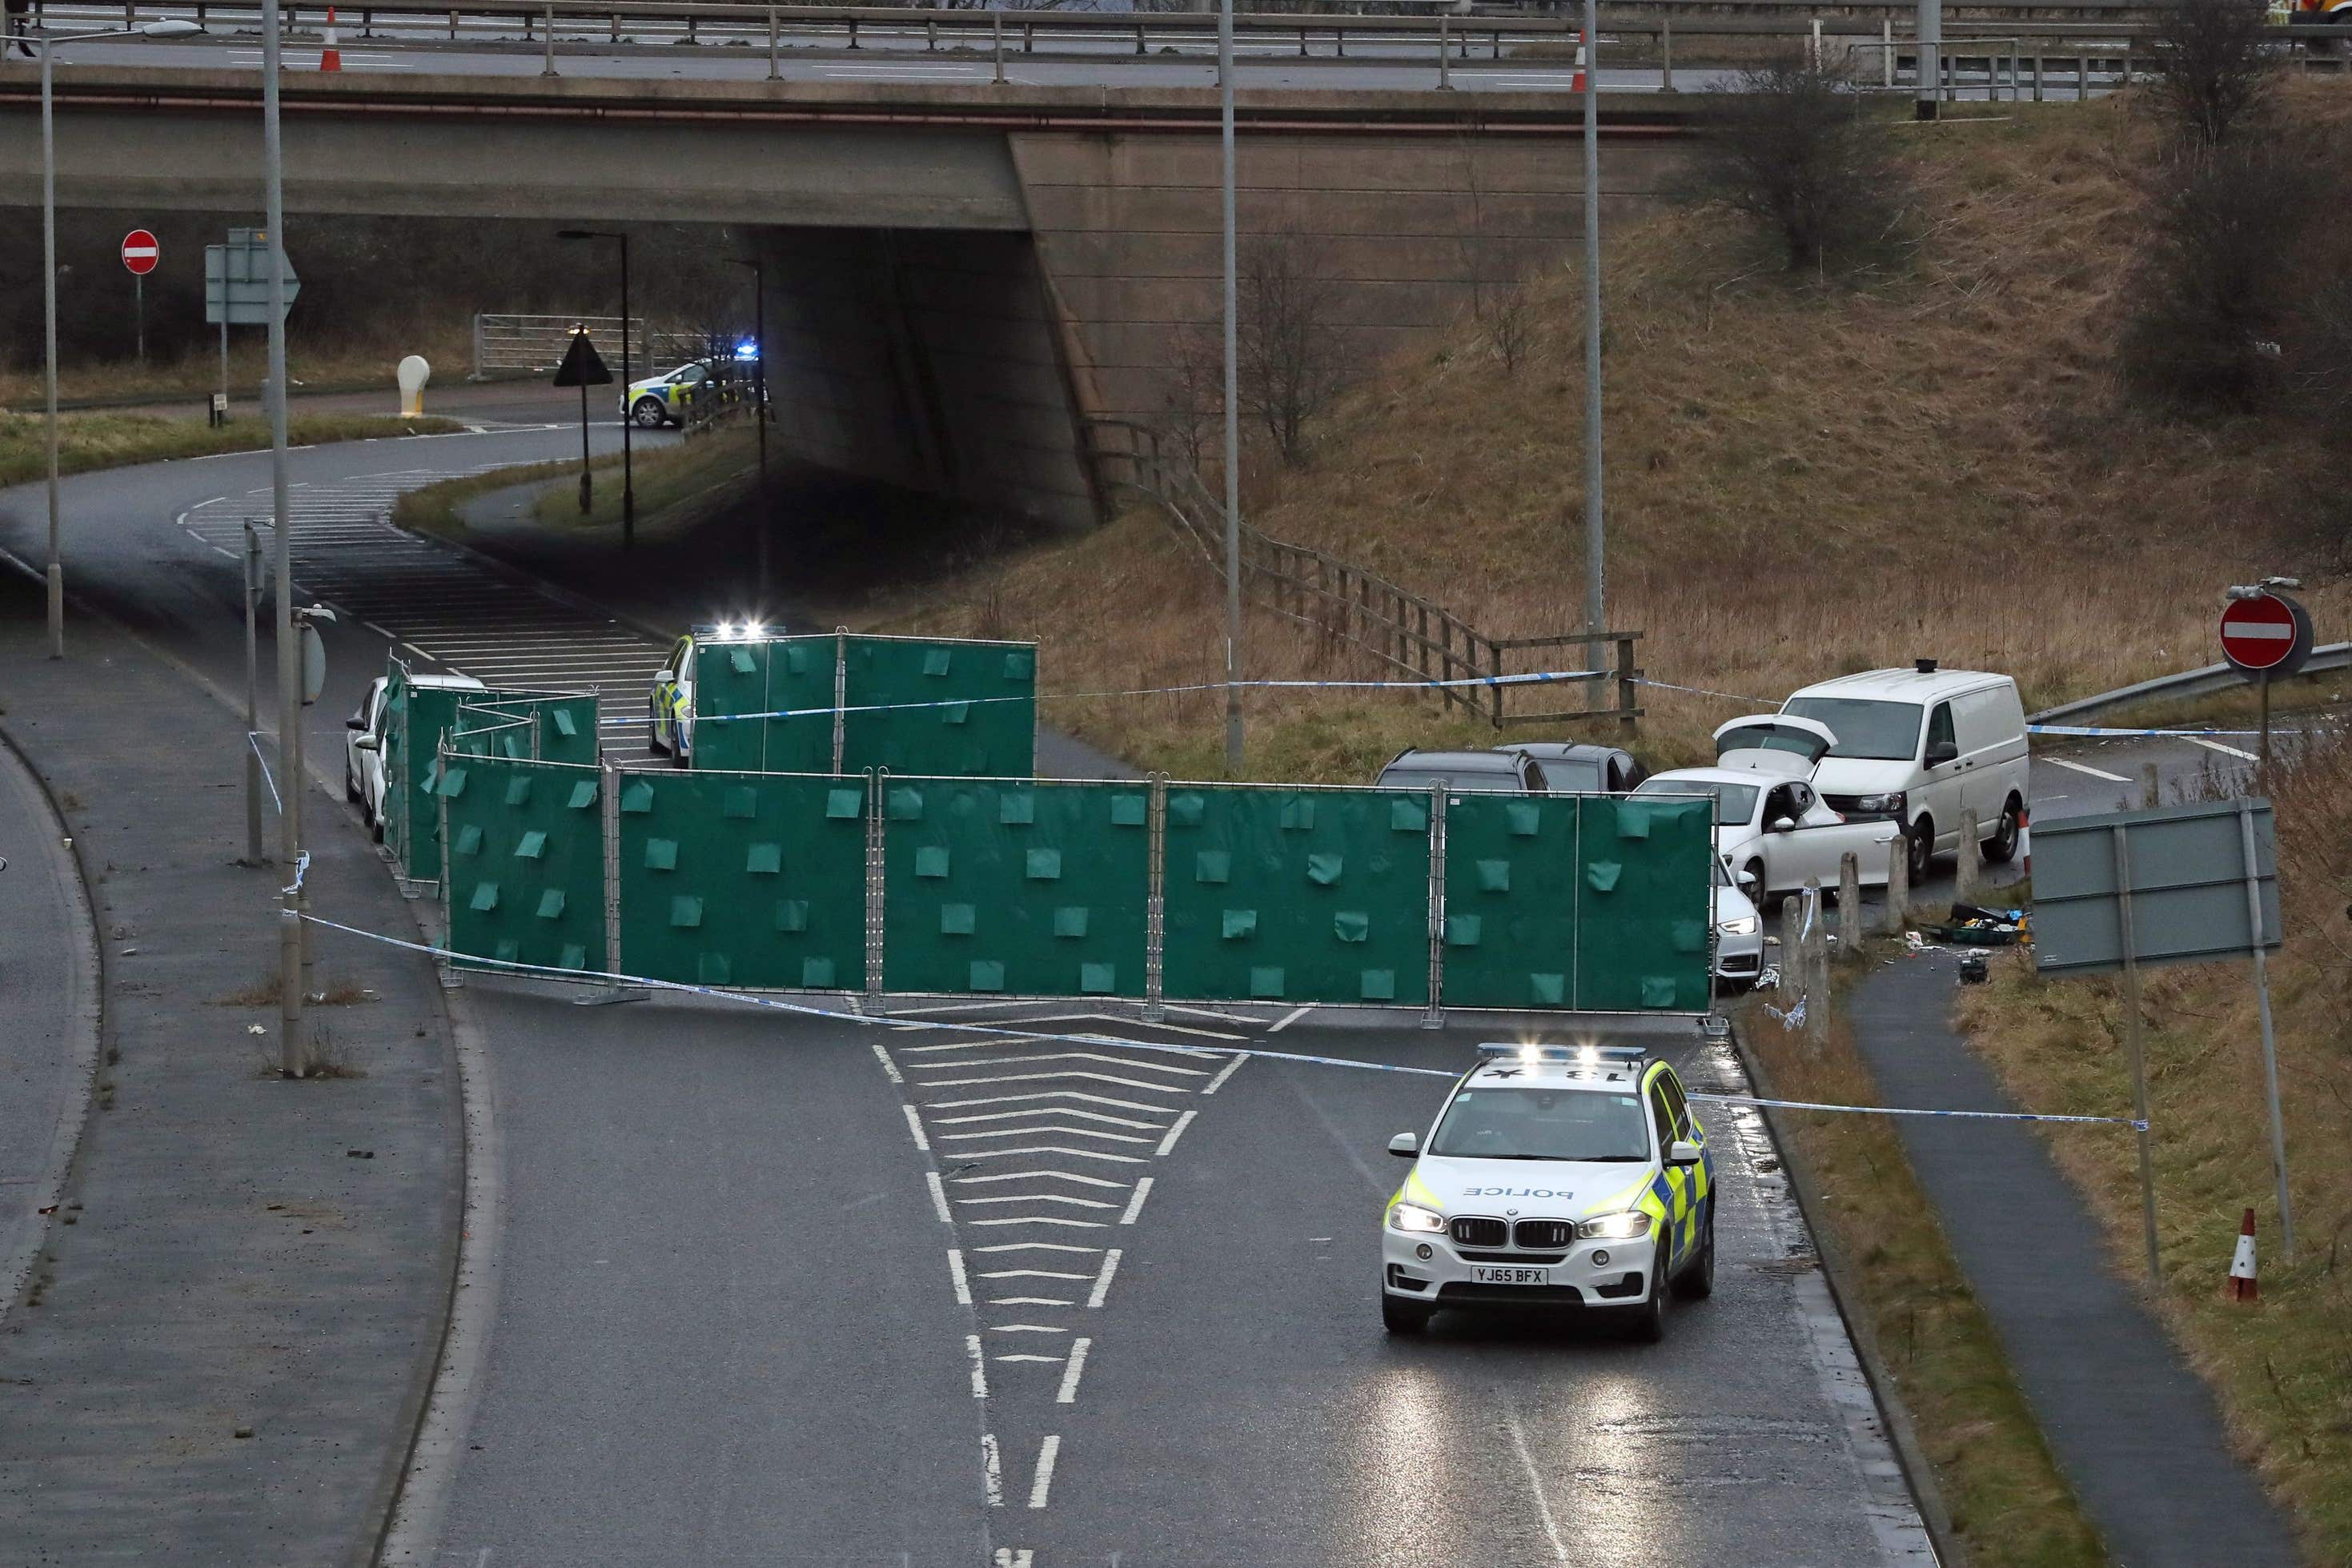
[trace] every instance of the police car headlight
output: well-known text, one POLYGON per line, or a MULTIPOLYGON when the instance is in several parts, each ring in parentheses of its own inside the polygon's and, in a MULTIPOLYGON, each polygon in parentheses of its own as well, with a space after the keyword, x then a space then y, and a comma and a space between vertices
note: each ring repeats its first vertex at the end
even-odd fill
POLYGON ((1726 936, 1749 936, 1757 934, 1759 928, 1759 916, 1748 915, 1724 921, 1719 924, 1719 931, 1726 936))
POLYGON ((1442 1213, 1416 1204, 1399 1202, 1391 1208, 1389 1222, 1391 1228, 1406 1232, 1427 1233, 1443 1233, 1447 1224, 1442 1213))
POLYGON ((1649 1233, 1652 1222, 1648 1213, 1636 1210, 1591 1218, 1579 1222, 1577 1232, 1580 1239, 1628 1240, 1641 1238, 1649 1233))

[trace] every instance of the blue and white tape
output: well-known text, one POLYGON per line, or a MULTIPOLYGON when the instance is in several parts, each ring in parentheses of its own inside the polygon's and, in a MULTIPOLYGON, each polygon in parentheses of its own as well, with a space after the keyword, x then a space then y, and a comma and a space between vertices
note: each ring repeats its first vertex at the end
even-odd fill
POLYGON ((268 761, 259 746, 261 732, 250 730, 247 734, 248 743, 261 768, 264 779, 269 789, 273 804, 280 815, 284 815, 284 807, 268 761))
MULTIPOLYGON (((573 982, 598 982, 706 998, 836 1023, 883 1028, 900 1032, 919 1031, 974 1034, 1022 1042, 1099 1046, 1108 1044, 1197 1058, 1232 1056, 1398 1074, 1459 1079, 1466 1069, 1430 1068, 1232 1045, 1203 1047, 1097 1034, 1078 1034, 845 1011, 724 988, 608 972, 562 969, 554 967, 453 953, 436 946, 401 939, 306 914, 301 918, 316 925, 447 962, 483 967, 530 977, 544 977, 573 982)), ((1738 1107, 1769 1107, 1862 1114, 1941 1116, 1971 1119, 2146 1126, 2123 1118, 1844 1105, 1691 1092, 1689 1099, 1738 1107)))
MULTIPOLYGON (((2098 738, 2123 737, 2164 737, 2183 738, 2234 737, 2241 737, 2259 736, 2260 730, 2209 728, 2158 728, 2114 727, 2028 724, 2028 734, 2074 737, 2098 738)), ((2300 734, 2304 731, 2273 728, 2273 735, 2300 734)))

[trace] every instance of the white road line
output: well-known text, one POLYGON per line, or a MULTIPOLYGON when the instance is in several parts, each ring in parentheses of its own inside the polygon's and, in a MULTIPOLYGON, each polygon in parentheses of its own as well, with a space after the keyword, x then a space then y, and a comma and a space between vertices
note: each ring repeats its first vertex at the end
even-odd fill
POLYGON ((947 1253, 955 1298, 959 1305, 971 1306, 972 1301, 961 1250, 950 1248, 947 1253))
POLYGON ((1033 1510, 1045 1509, 1061 1438, 1058 1435, 1049 1435, 1043 1439, 1027 1506, 1033 1510))
POLYGON ((1004 1502, 998 1446, 994 1434, 982 1434, 981 1440, 982 1451, 985 1500, 988 1507, 1003 1507, 1004 1502))
POLYGON ((1073 1405, 1091 1343, 1089 1338, 1080 1337, 1075 1341, 1066 1366, 1066 1370, 1056 1395, 1056 1404, 1073 1405))
POLYGON ((1066 1333, 1070 1331, 1063 1328, 1050 1325, 1021 1324, 993 1325, 989 1332, 1011 1333, 1038 1333, 1052 1334, 1066 1333))
POLYGON ((1035 1062, 1065 1061, 1086 1061, 1129 1068, 1196 1076, 1208 1076, 1208 1071, 1157 1061, 1148 1061, 1089 1051, 1065 1051, 1054 1052, 1034 1052, 982 1061, 964 1060, 911 1064, 915 1071, 958 1071, 1035 1062))
POLYGON ((1062 1364, 1066 1361, 1066 1357, 1024 1353, 998 1354, 991 1358, 1001 1363, 1062 1364))
POLYGON ((992 1306, 1034 1305, 1066 1308, 1075 1304, 1068 1299, 1029 1296, 992 1297, 987 1304, 992 1306))
POLYGON ((971 1226, 987 1228, 1024 1225, 1045 1225, 1067 1228, 1107 1228, 1103 1222, 1046 1216, 974 1219, 968 1222, 971 1226))
POLYGON ((1310 1006, 1300 1006, 1285 1015, 1267 1029, 1266 1032, 1270 1034, 1281 1032, 1293 1023, 1311 1010, 1310 1006))
POLYGON ((1129 1134, 1117 1134, 1085 1128, 1056 1124, 1046 1124, 940 1134, 942 1141, 964 1141, 1019 1136, 1049 1135, 1071 1135, 1136 1144, 1150 1144, 1152 1139, 1129 1134))
POLYGON ((1033 1549, 1024 1548, 1019 1549, 998 1547, 994 1552, 992 1568, 1033 1568, 1033 1549))
POLYGON ((1034 1250, 1093 1253, 1102 1251, 1100 1248, 1066 1243, 1039 1242, 998 1243, 973 1249, 982 1253, 997 1253, 1034 1250))
POLYGON ((930 1145, 921 1126, 916 1108, 910 1104, 904 1104, 902 1109, 912 1137, 919 1151, 929 1152, 930 1145))
POLYGON ((971 1364, 971 1385, 972 1396, 981 1399, 989 1397, 984 1368, 985 1358, 980 1336, 976 1334, 966 1335, 967 1351, 971 1364))
MULTIPOLYGON (((974 1106, 1033 1101, 1066 1099, 1157 1114, 1166 1114, 1170 1107, 1127 1101, 1081 1091, 1061 1090, 940 1102, 935 1103, 934 1109, 961 1109, 974 1106)), ((930 1084, 926 1088, 936 1089, 941 1085, 930 1084)), ((875 1048, 878 1054, 882 1048, 877 1043, 875 1048)), ((1138 1125, 1157 1125, 1153 1124, 1132 1124, 1138 1125)), ((1011 1114, 1027 1114, 1033 1113, 1012 1113, 1011 1114)), ((1059 1113, 1086 1114, 1072 1112, 1059 1113)))
POLYGON ((1118 1206, 1108 1201, 1060 1194, 1039 1194, 981 1197, 960 1197, 954 1200, 956 1204, 966 1207, 1035 1203, 1059 1204, 1095 1209, 1109 1209, 1118 1206))
POLYGON ((995 1075, 987 1077, 932 1081, 925 1086, 931 1089, 1067 1079, 1075 1079, 1121 1085, 1129 1088, 1158 1092, 1181 1093, 1186 1092, 1183 1086, 1136 1080, 1079 1069, 1059 1069, 1047 1071, 995 1075))
POLYGON ((2126 784, 2132 782, 2129 779, 2086 764, 2058 757, 2045 757, 2040 759, 2053 765, 2109 782, 2126 784))
POLYGON ((1081 1149, 1059 1145, 1039 1145, 1000 1150, 959 1151, 960 1157, 976 1159, 1012 1157, 1020 1155, 1051 1154, 1107 1162, 1136 1164, 1148 1163, 1143 1156, 1130 1155, 1106 1151, 1081 1149))
POLYGON ((1505 1415, 1517 1458, 1528 1480, 1540 1520, 1557 1562, 1564 1565, 1570 1562, 1547 1498, 1541 1479, 1532 1460, 1515 1407, 1507 1397, 1505 1404, 1505 1415))
POLYGON ((1122 1226, 1134 1224, 1148 1197, 1152 1185, 1153 1177, 1146 1176, 1139 1179, 1133 1194, 1118 1222, 1122 1226))
POLYGON ((904 1079, 887 1051, 879 1041, 869 1041, 870 1048, 891 1082, 895 1084, 903 1084, 904 1079))
POLYGON ((1182 1134, 1197 1114, 1196 1111, 1187 1110, 1180 1116, 1155 1150, 1156 1156, 1165 1156, 1171 1154, 1182 1134))
POLYGON ((1202 1090, 1202 1095, 1213 1095, 1249 1058, 1236 1054, 1202 1090))
POLYGON ((2248 761, 2260 761, 2258 754, 2217 741, 2197 737, 2187 737, 2196 745, 2216 752, 2225 754, 2248 761))
POLYGON ((1103 1306, 1118 1266, 1122 1252, 1121 1249, 1111 1249, 1108 1252, 1101 1269, 1096 1280, 1087 1301, 1089 1310, 1098 1310, 1103 1306))
MULTIPOLYGON (((1024 1018, 1018 1021, 1025 1025, 1055 1022, 1100 1022, 1127 1027, 1141 1027, 1157 1032, 1163 1031, 1197 1035, 1219 1040, 1236 1040, 1245 1038, 1242 1035, 1162 1022, 1145 1024, 1118 1015, 1099 1013, 1081 1013, 1024 1018)), ((1107 1039, 1117 1040, 1122 1037, 1111 1036, 1107 1039)))
POLYGON ((1040 1169, 1036 1170, 985 1176, 959 1176, 955 1179, 959 1185, 1052 1178, 1117 1190, 1128 1190, 1131 1184, 1073 1173, 1040 1169))
POLYGON ((952 1225, 953 1221, 940 1175, 935 1171, 925 1172, 927 1183, 938 1218, 943 1223, 952 1225))
POLYGON ((1059 1270, 1017 1269, 980 1272, 979 1278, 989 1280, 1001 1280, 1021 1278, 1037 1278, 1083 1281, 1088 1279, 1087 1275, 1059 1270))

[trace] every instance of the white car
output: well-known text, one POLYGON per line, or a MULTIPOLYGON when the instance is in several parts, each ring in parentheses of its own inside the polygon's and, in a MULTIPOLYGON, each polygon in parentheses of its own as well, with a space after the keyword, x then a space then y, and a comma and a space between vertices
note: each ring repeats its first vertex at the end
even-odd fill
POLYGON ((1835 734, 1815 721, 1779 716, 1763 716, 1733 721, 1716 731, 1718 757, 1716 768, 1668 770, 1643 781, 1634 794, 1709 794, 1716 799, 1716 849, 1735 879, 1759 904, 1774 894, 1800 890, 1810 877, 1831 888, 1837 886, 1843 855, 1856 853, 1863 885, 1885 885, 1888 872, 1888 845, 1899 835, 1899 825, 1887 819, 1851 821, 1824 803, 1809 780, 1816 763, 1835 743, 1835 734))
POLYGON ((1743 985, 1753 984, 1761 974, 1763 945, 1760 916, 1755 904, 1729 877, 1722 860, 1713 861, 1714 915, 1717 931, 1716 975, 1719 980, 1743 985))
POLYGON ((1627 1315, 1640 1338, 1661 1337, 1669 1291, 1691 1299, 1712 1293, 1715 1270, 1714 1176, 1704 1136, 1672 1067, 1633 1047, 1497 1044, 1479 1045, 1480 1064, 1458 1081, 1424 1142, 1410 1132, 1391 1139, 1390 1153, 1416 1162, 1383 1213, 1382 1317, 1391 1333, 1418 1333, 1439 1309, 1493 1306, 1614 1311, 1627 1315))
MULTIPOLYGON (((381 676, 372 682, 357 711, 346 720, 346 799, 359 805, 376 841, 382 842, 386 832, 383 813, 384 784, 383 748, 385 732, 388 679, 381 676)), ((407 683, 416 688, 477 691, 487 689, 479 680, 461 674, 411 674, 407 683)))
POLYGON ((1932 659, 1921 659, 1912 668, 1874 670, 1808 685, 1787 699, 1780 716, 1817 721, 1835 731, 1837 737, 1810 779, 1833 809, 1852 819, 1874 817, 1902 825, 1909 841, 1910 874, 1915 885, 1925 880, 1936 852, 1958 849, 1962 811, 1974 811, 1987 862, 2006 863, 2017 852, 2029 795, 2029 737, 2020 695, 2011 677, 1987 672, 1939 669, 1932 659))

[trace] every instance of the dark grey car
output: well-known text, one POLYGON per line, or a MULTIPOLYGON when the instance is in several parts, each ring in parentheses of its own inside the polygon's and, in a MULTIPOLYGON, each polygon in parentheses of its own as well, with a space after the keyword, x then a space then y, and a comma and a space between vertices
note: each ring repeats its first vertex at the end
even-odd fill
POLYGON ((1408 748, 1391 760, 1374 782, 1377 788, 1424 789, 1441 781, 1453 792, 1524 794, 1548 791, 1546 770, 1536 759, 1507 751, 1431 751, 1408 748))

